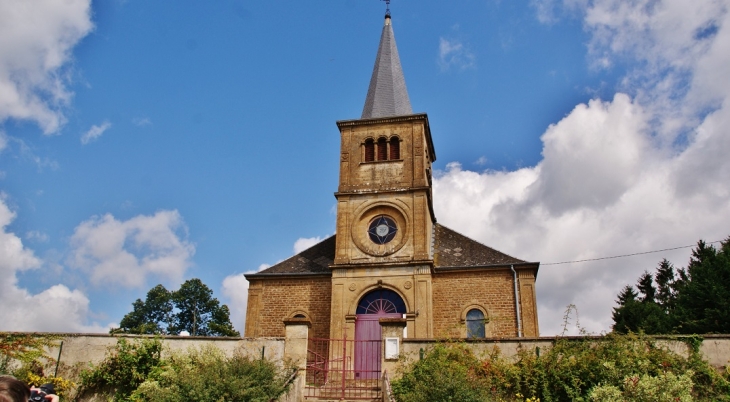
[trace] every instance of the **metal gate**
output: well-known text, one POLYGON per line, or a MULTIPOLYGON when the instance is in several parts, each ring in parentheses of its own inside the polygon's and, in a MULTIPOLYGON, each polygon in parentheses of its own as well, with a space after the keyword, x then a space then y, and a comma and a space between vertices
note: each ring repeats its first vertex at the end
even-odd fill
POLYGON ((366 340, 332 339, 310 338, 308 342, 305 398, 338 399, 361 399, 370 400, 382 397, 381 390, 381 366, 382 344, 380 340, 366 340))

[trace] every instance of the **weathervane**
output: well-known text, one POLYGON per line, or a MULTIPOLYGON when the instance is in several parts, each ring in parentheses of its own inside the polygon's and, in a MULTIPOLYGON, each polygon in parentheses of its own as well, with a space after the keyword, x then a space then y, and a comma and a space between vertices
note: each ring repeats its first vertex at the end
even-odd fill
POLYGON ((390 17, 390 10, 389 8, 390 0, 382 0, 380 1, 385 1, 386 5, 386 17, 390 17))

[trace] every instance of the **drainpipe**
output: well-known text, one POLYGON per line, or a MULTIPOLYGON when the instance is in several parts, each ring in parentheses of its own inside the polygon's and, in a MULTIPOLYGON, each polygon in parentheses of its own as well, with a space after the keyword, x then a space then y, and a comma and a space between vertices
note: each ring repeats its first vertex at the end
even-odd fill
POLYGON ((518 330, 518 337, 522 337, 522 329, 521 320, 519 296, 517 274, 512 264, 510 268, 513 274, 514 282, 515 309, 517 318, 518 330))

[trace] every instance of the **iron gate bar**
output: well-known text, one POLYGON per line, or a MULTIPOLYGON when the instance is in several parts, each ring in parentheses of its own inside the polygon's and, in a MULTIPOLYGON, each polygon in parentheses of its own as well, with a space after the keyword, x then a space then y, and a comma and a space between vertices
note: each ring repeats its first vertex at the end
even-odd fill
POLYGON ((382 341, 378 340, 361 341, 345 339, 310 338, 308 343, 306 373, 305 398, 340 399, 356 400, 358 399, 371 400, 382 397, 380 364, 382 351, 382 341))

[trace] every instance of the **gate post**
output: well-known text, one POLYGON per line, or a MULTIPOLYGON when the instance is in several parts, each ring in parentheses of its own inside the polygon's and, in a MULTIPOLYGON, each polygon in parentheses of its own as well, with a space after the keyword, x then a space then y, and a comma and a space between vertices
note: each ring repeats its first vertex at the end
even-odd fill
POLYGON ((285 334, 284 359, 290 361, 299 372, 291 390, 289 392, 289 396, 295 398, 286 400, 300 401, 304 400, 304 386, 306 373, 308 337, 308 332, 311 322, 305 318, 293 318, 284 320, 285 334))
POLYGON ((387 371, 392 374, 394 373, 399 359, 403 336, 403 330, 407 324, 407 320, 403 318, 382 318, 379 320, 381 327, 382 342, 381 361, 381 373, 387 371))

